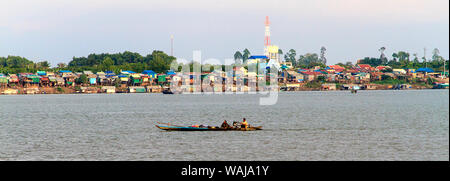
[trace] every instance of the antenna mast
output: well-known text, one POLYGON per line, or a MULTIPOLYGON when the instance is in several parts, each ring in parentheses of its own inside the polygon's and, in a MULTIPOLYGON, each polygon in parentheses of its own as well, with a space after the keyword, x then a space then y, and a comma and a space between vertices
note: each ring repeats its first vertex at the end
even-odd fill
POLYGON ((174 39, 173 35, 170 36, 171 42, 171 56, 173 56, 173 39, 174 39))
POLYGON ((266 16, 265 25, 265 38, 264 43, 265 41, 264 46, 264 54, 267 56, 269 56, 268 48, 270 45, 271 44, 270 39, 270 25, 269 18, 270 17, 266 16))
POLYGON ((424 48, 424 59, 426 66, 427 69, 427 65, 426 52, 426 48, 424 48))

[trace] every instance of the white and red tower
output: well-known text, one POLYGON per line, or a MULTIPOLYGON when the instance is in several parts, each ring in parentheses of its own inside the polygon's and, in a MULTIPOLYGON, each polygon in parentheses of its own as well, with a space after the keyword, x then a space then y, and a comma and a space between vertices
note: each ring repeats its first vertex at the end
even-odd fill
POLYGON ((265 25, 265 38, 264 43, 265 41, 264 46, 264 54, 268 57, 269 57, 269 53, 268 48, 271 44, 270 39, 270 25, 269 18, 270 17, 266 16, 265 25))

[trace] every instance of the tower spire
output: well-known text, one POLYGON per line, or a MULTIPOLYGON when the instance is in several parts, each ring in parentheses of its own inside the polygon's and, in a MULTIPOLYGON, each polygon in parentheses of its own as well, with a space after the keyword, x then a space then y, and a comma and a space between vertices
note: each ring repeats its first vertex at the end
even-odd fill
POLYGON ((269 53, 268 52, 268 48, 270 45, 271 44, 270 39, 270 23, 269 18, 270 17, 266 16, 265 25, 265 38, 264 43, 265 41, 264 46, 264 53, 267 57, 269 53))

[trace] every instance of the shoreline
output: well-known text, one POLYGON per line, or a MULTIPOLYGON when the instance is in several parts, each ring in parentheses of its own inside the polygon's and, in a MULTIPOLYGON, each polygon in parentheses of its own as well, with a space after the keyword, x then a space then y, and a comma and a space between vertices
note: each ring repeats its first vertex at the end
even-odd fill
MULTIPOLYGON (((106 92, 102 91, 97 87, 82 87, 85 89, 94 88, 95 91, 82 92, 72 87, 56 87, 50 88, 48 87, 44 88, 40 88, 34 87, 32 88, 5 88, 7 89, 1 88, 0 91, 0 96, 5 95, 38 95, 51 94, 55 95, 62 94, 71 94, 75 95, 84 94, 163 94, 162 91, 153 92, 149 90, 138 92, 123 91, 129 89, 117 89, 113 92, 106 92), (9 90, 11 92, 6 92, 9 90)), ((346 91, 351 92, 351 89, 344 89, 326 90, 319 88, 309 88, 303 87, 298 89, 292 90, 282 90, 280 86, 277 91, 280 92, 304 92, 308 91, 321 92, 333 92, 342 91, 342 92, 346 91)), ((389 88, 385 85, 379 88, 373 89, 360 89, 357 91, 365 91, 388 90, 434 90, 434 88, 413 86, 411 88, 397 89, 389 88)), ((188 94, 192 93, 199 94, 203 93, 208 94, 221 94, 226 92, 203 91, 198 92, 186 92, 180 94, 188 94)), ((242 94, 249 93, 253 93, 264 92, 262 91, 229 91, 229 92, 242 94)))

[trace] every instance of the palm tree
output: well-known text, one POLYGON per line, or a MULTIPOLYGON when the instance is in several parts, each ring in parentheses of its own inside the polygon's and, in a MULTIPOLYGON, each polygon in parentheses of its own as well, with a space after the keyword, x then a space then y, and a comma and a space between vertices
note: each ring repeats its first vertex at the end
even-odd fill
POLYGON ((64 63, 59 63, 57 64, 58 68, 65 68, 67 65, 64 63))
POLYGON ((384 65, 386 65, 388 61, 384 53, 384 51, 387 49, 385 47, 381 47, 379 50, 381 54, 380 57, 381 63, 384 65))
POLYGON ((248 49, 247 48, 242 52, 244 52, 242 56, 242 58, 244 65, 247 61, 247 60, 250 56, 251 55, 248 49))
POLYGON ((240 51, 236 51, 234 55, 235 62, 239 61, 237 60, 242 60, 243 56, 241 52, 240 51))
POLYGON ((40 68, 45 69, 45 70, 49 68, 50 67, 50 63, 47 61, 42 61, 44 62, 40 62, 38 63, 40 68))
POLYGON ((432 55, 433 53, 432 57, 432 61, 435 62, 439 60, 440 56, 439 57, 440 52, 439 49, 435 48, 436 49, 433 49, 432 55))
POLYGON ((279 48, 278 53, 280 60, 281 61, 283 53, 284 52, 280 49, 279 48))
POLYGON ((294 49, 290 49, 284 57, 287 62, 291 62, 294 67, 297 66, 297 62, 295 57, 296 55, 296 51, 294 49))
POLYGON ((323 45, 320 50, 320 63, 323 63, 325 66, 327 62, 325 55, 326 49, 323 45))
POLYGON ((394 61, 396 62, 398 57, 398 54, 397 53, 393 53, 392 56, 394 61))

